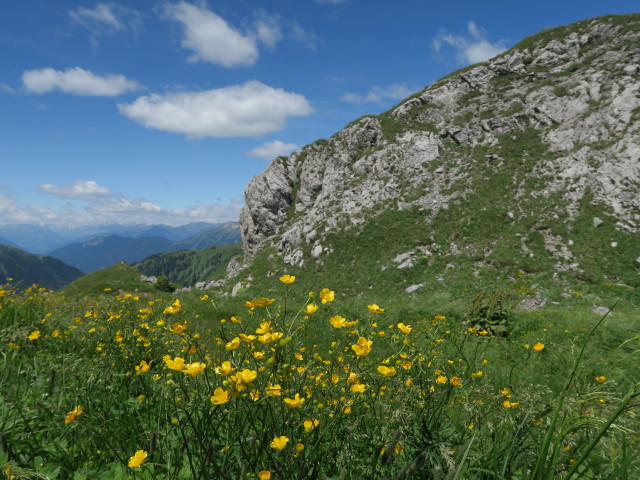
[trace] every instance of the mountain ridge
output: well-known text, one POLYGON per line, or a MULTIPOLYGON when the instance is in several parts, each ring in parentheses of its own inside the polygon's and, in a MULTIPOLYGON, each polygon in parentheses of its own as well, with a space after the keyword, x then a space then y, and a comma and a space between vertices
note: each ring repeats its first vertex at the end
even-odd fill
MULTIPOLYGON (((564 276, 638 284, 638 230, 640 223, 640 98, 640 14, 600 17, 546 31, 523 40, 514 48, 490 60, 452 73, 382 115, 361 117, 327 140, 319 140, 286 157, 279 157, 247 185, 240 221, 246 267, 258 260, 268 272, 324 264, 337 251, 338 236, 349 232, 354 236, 390 209, 400 216, 414 209, 421 214, 412 237, 388 246, 376 268, 388 267, 396 255, 423 256, 438 264, 434 257, 446 259, 445 266, 464 262, 467 274, 480 275, 484 270, 510 267, 519 270, 547 268, 549 277, 564 276)), ((445 275, 432 269, 428 276, 445 275)), ((344 252, 352 248, 341 243, 344 252)))

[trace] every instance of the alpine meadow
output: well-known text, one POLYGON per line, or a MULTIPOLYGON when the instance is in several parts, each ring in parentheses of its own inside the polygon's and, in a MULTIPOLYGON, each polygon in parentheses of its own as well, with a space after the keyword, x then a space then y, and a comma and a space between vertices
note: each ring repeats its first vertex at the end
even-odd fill
POLYGON ((160 253, 132 265, 121 262, 83 276, 55 291, 36 285, 24 289, 10 279, 0 289, 0 464, 6 479, 106 480, 269 479, 351 480, 398 479, 470 480, 639 479, 640 467, 640 14, 605 16, 542 31, 488 61, 463 68, 439 80, 384 113, 358 118, 339 132, 276 159, 247 185, 239 220, 243 245, 160 253), (165 277, 150 283, 148 275, 165 277))

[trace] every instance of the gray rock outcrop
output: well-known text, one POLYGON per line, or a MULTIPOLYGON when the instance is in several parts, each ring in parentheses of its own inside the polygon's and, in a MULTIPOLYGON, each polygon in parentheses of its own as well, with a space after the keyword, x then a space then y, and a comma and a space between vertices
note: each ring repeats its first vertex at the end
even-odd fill
MULTIPOLYGON (((640 15, 627 16, 635 29, 604 16, 533 36, 500 56, 445 77, 383 115, 360 118, 329 139, 313 143, 287 157, 278 158, 248 184, 240 220, 245 258, 249 260, 266 244, 273 246, 287 263, 300 266, 310 261, 319 261, 331 247, 323 240, 328 232, 356 227, 390 205, 399 210, 419 207, 433 217, 473 191, 472 162, 484 161, 499 173, 506 163, 496 147, 507 148, 509 142, 530 134, 540 140, 536 148, 524 151, 522 162, 530 162, 529 177, 542 179, 534 190, 521 184, 508 214, 516 222, 526 199, 560 197, 569 215, 575 215, 579 205, 586 197, 611 209, 616 218, 616 228, 637 234, 640 223, 640 54, 640 15), (482 159, 469 155, 488 150, 482 159)), ((572 256, 560 237, 545 233, 546 247, 562 262, 569 262, 572 256)), ((399 263, 408 268, 413 260, 411 254, 399 263)))

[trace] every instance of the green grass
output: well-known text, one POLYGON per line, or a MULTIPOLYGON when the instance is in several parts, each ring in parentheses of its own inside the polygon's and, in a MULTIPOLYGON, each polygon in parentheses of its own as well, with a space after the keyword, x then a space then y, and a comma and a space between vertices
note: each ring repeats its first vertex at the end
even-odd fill
POLYGON ((19 293, 5 285, 0 296, 0 433, 0 462, 17 478, 86 479, 129 478, 151 479, 254 478, 268 471, 273 479, 449 478, 498 479, 578 478, 570 472, 575 468, 587 478, 635 478, 640 472, 638 457, 637 379, 640 375, 640 334, 632 305, 624 298, 606 319, 592 313, 579 295, 573 305, 528 313, 506 308, 511 332, 506 336, 492 336, 464 325, 471 298, 454 299, 435 293, 402 305, 374 288, 367 298, 345 295, 331 284, 307 289, 315 275, 303 271, 291 286, 270 278, 272 305, 245 307, 247 290, 233 300, 187 293, 176 296, 101 295, 72 301, 44 290, 19 293), (199 361, 207 366, 192 377, 169 367, 163 356, 181 357, 194 368, 199 361), (247 383, 216 371, 228 360, 237 372, 244 368, 256 372, 256 379, 247 383), (266 329, 283 336, 229 347, 240 333, 258 335, 266 329), (336 329, 328 319, 341 314, 353 325, 336 329), (357 354, 353 347, 360 337, 371 341, 370 350, 357 354), (140 449, 148 454, 142 466, 126 466, 140 449), (335 288, 335 300, 322 304, 320 288, 335 288), (271 447, 272 439, 284 435, 289 441, 281 452, 271 447), (374 315, 367 307, 376 296, 383 312, 374 315), (210 399, 218 389, 225 402, 215 406, 210 399), (298 407, 286 405, 296 394, 305 399, 298 407), (268 385, 280 385, 281 395, 271 397, 268 385), (318 311, 305 313, 304 304, 315 303, 318 311), (304 429, 304 421, 317 419, 317 427, 304 429), (396 369, 383 377, 381 367, 396 369), (150 370, 141 369, 143 359, 150 370))

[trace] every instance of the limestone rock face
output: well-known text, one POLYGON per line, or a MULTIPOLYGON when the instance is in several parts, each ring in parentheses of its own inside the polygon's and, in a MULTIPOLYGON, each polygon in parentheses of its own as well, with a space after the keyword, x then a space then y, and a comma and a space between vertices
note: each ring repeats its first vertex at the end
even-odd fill
POLYGON ((280 156, 248 184, 240 220, 245 256, 249 261, 264 244, 274 246, 287 263, 301 265, 309 261, 321 261, 329 246, 322 240, 327 232, 354 227, 386 208, 421 208, 433 216, 474 190, 470 169, 477 158, 469 158, 469 152, 486 151, 483 161, 499 172, 505 165, 500 153, 519 132, 534 132, 543 144, 544 156, 535 151, 524 151, 523 161, 533 161, 529 175, 543 180, 535 190, 519 190, 508 216, 517 218, 518 198, 560 195, 568 212, 574 212, 585 195, 612 208, 619 228, 638 233, 640 213, 640 15, 628 15, 623 23, 610 17, 588 20, 533 36, 504 54, 441 79, 385 114, 360 118, 327 140, 318 141, 285 158, 280 156))

